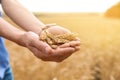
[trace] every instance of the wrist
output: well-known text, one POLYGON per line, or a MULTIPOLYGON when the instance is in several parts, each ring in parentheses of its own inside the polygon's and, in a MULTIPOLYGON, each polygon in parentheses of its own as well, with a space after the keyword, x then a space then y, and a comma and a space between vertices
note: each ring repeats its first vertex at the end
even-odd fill
POLYGON ((24 46, 22 47, 27 47, 35 40, 39 40, 39 35, 34 32, 30 31, 26 32, 25 32, 20 35, 18 39, 19 39, 18 42, 19 40, 19 45, 24 46))
POLYGON ((27 32, 21 31, 17 33, 15 37, 14 42, 21 46, 25 47, 24 39, 23 38, 22 39, 23 35, 27 32))

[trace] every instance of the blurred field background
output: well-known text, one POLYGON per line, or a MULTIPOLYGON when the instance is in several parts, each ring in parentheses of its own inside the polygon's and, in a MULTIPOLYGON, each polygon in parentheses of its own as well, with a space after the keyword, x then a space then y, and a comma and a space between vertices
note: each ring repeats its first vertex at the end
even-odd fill
MULTIPOLYGON (((47 24, 50 23, 55 23, 69 29, 73 32, 77 33, 79 37, 81 40, 81 50, 75 53, 64 61, 60 63, 50 62, 45 62, 40 60, 33 56, 33 54, 28 50, 22 47, 21 47, 14 43, 10 41, 6 40, 6 45, 9 52, 10 57, 10 61, 13 71, 15 80, 120 80, 120 48, 119 50, 120 44, 120 34, 119 36, 120 30, 120 19, 116 18, 108 18, 103 15, 105 14, 99 13, 34 13, 36 17, 40 19, 42 21, 47 24)), ((17 27, 8 17, 4 18, 17 27)))
MULTIPOLYGON (((60 63, 50 62, 44 62, 34 57, 32 53, 26 49, 22 47, 21 47, 14 43, 10 41, 6 40, 6 45, 8 50, 10 54, 10 61, 14 74, 14 76, 15 80, 119 80, 120 78, 120 48, 119 50, 120 42, 120 38, 119 34, 120 30, 120 19, 113 19, 104 17, 103 14, 93 13, 44 13, 38 14, 34 13, 39 19, 47 24, 48 23, 54 23, 54 22, 59 25, 63 26, 69 29, 73 32, 78 33, 78 35, 81 40, 81 50, 77 52, 70 57, 64 61, 60 63)), ((13 24, 8 18, 5 18, 9 21, 13 24)))

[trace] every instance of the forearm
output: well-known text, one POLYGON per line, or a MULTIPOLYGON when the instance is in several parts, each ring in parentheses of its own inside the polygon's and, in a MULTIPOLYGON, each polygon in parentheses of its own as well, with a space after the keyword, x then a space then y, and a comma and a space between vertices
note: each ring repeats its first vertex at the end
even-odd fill
POLYGON ((2 0, 2 5, 3 9, 7 16, 11 18, 17 25, 21 27, 27 31, 32 31, 36 33, 38 33, 42 30, 41 29, 44 25, 41 21, 37 19, 34 15, 25 8, 18 2, 15 0, 2 0))
POLYGON ((0 36, 12 41, 17 43, 18 44, 23 45, 22 40, 21 42, 20 36, 24 34, 24 31, 22 31, 14 27, 3 19, 1 17, 0 20, 0 36))

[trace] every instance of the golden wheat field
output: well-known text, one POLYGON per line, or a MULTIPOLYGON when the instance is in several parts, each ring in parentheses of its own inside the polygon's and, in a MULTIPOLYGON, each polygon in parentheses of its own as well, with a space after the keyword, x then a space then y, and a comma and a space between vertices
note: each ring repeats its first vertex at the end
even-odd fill
MULTIPOLYGON (((78 34, 78 35, 81 40, 81 50, 75 53, 71 56, 62 62, 61 63, 49 62, 45 62, 40 60, 33 56, 33 54, 25 48, 21 47, 14 43, 10 41, 6 40, 6 45, 9 52, 10 57, 10 61, 13 71, 15 80, 120 80, 120 34, 119 36, 120 30, 120 19, 112 19, 104 17, 103 14, 93 13, 44 13, 38 14, 34 14, 42 21, 47 24, 48 23, 55 23, 59 25, 63 26, 78 34)), ((7 20, 11 22, 10 20, 6 18, 7 20)))

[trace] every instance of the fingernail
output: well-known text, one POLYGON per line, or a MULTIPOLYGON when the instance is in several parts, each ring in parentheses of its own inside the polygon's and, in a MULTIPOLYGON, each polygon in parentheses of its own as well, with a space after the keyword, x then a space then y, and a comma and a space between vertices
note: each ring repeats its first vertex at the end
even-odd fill
POLYGON ((77 50, 75 51, 80 50, 80 47, 78 46, 74 48, 77 50))

